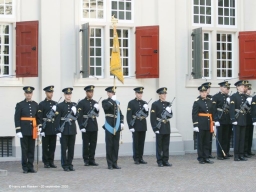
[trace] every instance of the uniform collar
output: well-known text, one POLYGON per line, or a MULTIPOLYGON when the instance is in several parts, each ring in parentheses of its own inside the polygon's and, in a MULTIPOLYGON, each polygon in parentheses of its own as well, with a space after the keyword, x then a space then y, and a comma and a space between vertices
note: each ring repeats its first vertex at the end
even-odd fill
POLYGON ((26 102, 32 102, 33 100, 28 101, 25 99, 23 100, 26 102))
POLYGON ((137 101, 142 101, 136 98, 134 99, 137 101))
POLYGON ((203 98, 200 96, 198 97, 202 100, 206 100, 207 99, 207 95, 206 98, 203 98))
POLYGON ((93 100, 86 97, 84 98, 87 100, 93 100))
POLYGON ((68 102, 65 100, 63 101, 66 103, 72 103, 70 102, 72 101, 68 102))
POLYGON ((51 100, 47 100, 49 99, 45 98, 45 101, 53 101, 51 100))

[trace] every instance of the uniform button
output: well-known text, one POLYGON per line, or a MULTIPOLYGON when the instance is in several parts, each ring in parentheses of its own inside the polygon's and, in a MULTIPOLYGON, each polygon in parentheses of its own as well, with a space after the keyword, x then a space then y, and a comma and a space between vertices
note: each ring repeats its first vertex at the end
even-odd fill
POLYGON ((70 112, 69 110, 68 112, 70 112))
POLYGON ((50 104, 51 104, 51 103, 50 102, 50 104))
POLYGON ((30 111, 31 111, 31 110, 30 109, 30 111))
POLYGON ((69 105, 68 104, 68 106, 69 106, 69 105))

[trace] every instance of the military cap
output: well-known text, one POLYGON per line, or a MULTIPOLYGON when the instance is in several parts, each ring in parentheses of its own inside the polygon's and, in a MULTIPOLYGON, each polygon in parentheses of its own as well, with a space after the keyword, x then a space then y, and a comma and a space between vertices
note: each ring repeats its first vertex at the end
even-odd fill
POLYGON ((165 87, 164 87, 157 89, 156 93, 157 92, 159 94, 167 94, 167 88, 165 87))
POLYGON ((67 88, 65 88, 61 91, 65 94, 72 94, 72 92, 73 88, 69 87, 67 88))
POLYGON ((234 84, 236 86, 240 86, 245 84, 246 82, 247 81, 240 80, 238 81, 234 84))
POLYGON ((198 87, 198 89, 200 92, 207 91, 208 87, 209 86, 207 86, 202 85, 198 87))
POLYGON ((244 80, 244 86, 248 86, 249 85, 249 81, 248 80, 244 80))
POLYGON ((108 87, 104 90, 111 93, 115 93, 115 89, 117 89, 117 87, 114 88, 114 86, 109 86, 111 87, 108 87))
POLYGON ((54 90, 54 86, 52 85, 50 86, 48 86, 43 89, 44 91, 49 92, 53 92, 54 90))
POLYGON ((143 93, 144 87, 137 87, 133 89, 136 93, 143 93))
POLYGON ((230 83, 227 82, 229 81, 223 81, 225 82, 221 82, 217 84, 220 85, 222 87, 230 87, 230 83))
POLYGON ((202 86, 206 86, 208 90, 209 87, 210 88, 212 83, 210 82, 206 82, 202 84, 202 86))
POLYGON ((93 91, 95 87, 94 85, 90 85, 88 86, 87 86, 83 89, 86 91, 93 91))
POLYGON ((247 84, 248 88, 248 90, 252 90, 252 85, 251 84, 247 84))
POLYGON ((35 88, 31 86, 26 86, 24 88, 23 86, 23 90, 26 92, 24 93, 32 93, 33 92, 35 88))

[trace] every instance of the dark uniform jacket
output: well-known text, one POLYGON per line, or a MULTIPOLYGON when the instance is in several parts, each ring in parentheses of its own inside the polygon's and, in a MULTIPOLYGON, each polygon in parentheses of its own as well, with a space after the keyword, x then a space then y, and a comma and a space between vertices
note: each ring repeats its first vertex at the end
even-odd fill
POLYGON ((22 134, 23 135, 28 136, 32 136, 32 132, 33 128, 32 121, 26 120, 21 120, 21 117, 33 117, 38 119, 36 119, 37 121, 37 125, 41 124, 40 120, 37 117, 38 105, 35 101, 26 101, 26 99, 16 104, 15 111, 14 119, 15 121, 16 133, 21 132, 22 134))
POLYGON ((234 123, 232 122, 237 122, 237 125, 242 126, 246 126, 246 113, 245 115, 244 111, 240 112, 238 117, 236 120, 235 115, 237 112, 234 110, 240 110, 242 104, 246 101, 246 97, 245 94, 237 92, 231 96, 230 99, 230 114, 231 122, 234 123))
MULTIPOLYGON (((170 134, 171 132, 170 121, 169 123, 170 116, 167 121, 168 122, 161 122, 161 125, 160 130, 156 127, 159 122, 158 119, 159 121, 162 117, 161 114, 166 110, 164 109, 170 105, 170 102, 165 101, 161 101, 160 99, 152 103, 150 117, 151 125, 154 132, 159 130, 159 133, 162 134, 170 134)), ((171 115, 173 114, 171 111, 171 115)))
POLYGON ((220 92, 216 94, 215 94, 212 99, 212 100, 216 102, 215 107, 216 107, 215 110, 214 119, 220 123, 221 124, 230 124, 230 120, 229 109, 223 111, 223 108, 227 101, 226 101, 229 96, 229 95, 228 95, 220 92))
POLYGON ((77 107, 79 112, 78 122, 80 129, 81 129, 85 128, 87 132, 88 131, 98 131, 98 126, 96 117, 92 118, 89 118, 87 122, 87 126, 86 127, 82 126, 82 125, 87 118, 87 114, 93 109, 94 113, 97 114, 100 112, 96 109, 94 108, 94 104, 97 103, 95 100, 86 98, 82 100, 81 100, 78 105, 77 107))
POLYGON ((251 112, 252 117, 252 121, 253 123, 256 122, 256 97, 255 95, 252 99, 251 112))
MULTIPOLYGON (((52 100, 49 100, 45 99, 45 100, 39 103, 38 116, 38 117, 42 123, 43 125, 44 121, 43 119, 46 118, 46 114, 51 110, 52 106, 57 104, 57 102, 52 100)), ((55 135, 56 133, 56 123, 55 118, 54 116, 53 121, 48 122, 47 120, 46 125, 44 130, 43 128, 41 132, 45 132, 45 135, 55 135)))
MULTIPOLYGON (((117 105, 115 101, 110 98, 106 99, 102 101, 102 106, 104 110, 106 118, 105 116, 105 118, 109 125, 113 127, 115 126, 116 122, 116 117, 115 120, 115 125, 114 122, 114 117, 113 119, 114 113, 117 117, 117 110, 119 106, 117 105)), ((120 129, 121 123, 125 122, 123 120, 124 118, 122 113, 120 109, 120 124, 118 131, 122 130, 121 129, 121 127, 120 129)), ((105 127, 103 124, 103 129, 105 129, 105 127)))
POLYGON ((127 113, 127 121, 129 128, 129 129, 134 128, 136 132, 137 131, 147 131, 147 127, 146 118, 148 115, 148 111, 145 111, 144 107, 142 106, 145 104, 147 104, 147 102, 142 100, 139 100, 135 98, 136 99, 131 100, 128 104, 127 113), (130 123, 134 118, 137 112, 142 109, 143 107, 143 113, 147 114, 146 115, 146 117, 142 117, 141 119, 136 118, 135 122, 133 126, 130 125, 130 123))
MULTIPOLYGON (((248 125, 252 125, 252 119, 251 108, 250 106, 250 110, 247 111, 246 116, 246 124, 248 125)), ((245 95, 246 98, 252 97, 246 94, 245 95)))
POLYGON ((207 97, 206 99, 202 99, 200 95, 194 102, 193 106, 192 113, 193 126, 203 130, 210 130, 210 118, 208 117, 200 116, 197 114, 202 113, 206 114, 207 113, 212 114, 213 122, 214 120, 214 114, 215 110, 214 109, 215 105, 215 101, 213 101, 209 98, 207 97))
MULTIPOLYGON (((65 115, 69 113, 72 107, 76 105, 76 103, 72 102, 66 102, 64 99, 64 101, 60 103, 57 105, 57 109, 55 115, 56 113, 56 124, 57 128, 61 127, 64 122, 65 122, 63 118, 65 117, 65 115)), ((65 124, 64 129, 62 133, 64 135, 73 135, 77 134, 76 128, 76 124, 74 120, 71 121, 71 126, 67 121, 65 124)), ((76 115, 73 114, 73 112, 71 112, 71 115, 75 117, 77 117, 79 113, 78 110, 77 111, 76 115)))

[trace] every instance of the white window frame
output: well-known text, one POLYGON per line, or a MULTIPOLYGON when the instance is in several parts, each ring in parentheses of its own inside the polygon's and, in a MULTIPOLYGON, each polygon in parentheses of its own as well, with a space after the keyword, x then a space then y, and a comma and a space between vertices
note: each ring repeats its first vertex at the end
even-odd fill
MULTIPOLYGON (((84 18, 83 15, 83 9, 84 11, 83 5, 83 1, 85 0, 80 0, 80 10, 79 8, 80 13, 80 17, 82 22, 94 21, 97 22, 105 22, 106 20, 106 11, 107 13, 106 6, 107 2, 106 0, 102 0, 103 4, 103 18, 84 18)), ((99 0, 94 0, 97 1, 99 0)))
MULTIPOLYGON (((101 46, 101 76, 97 76, 97 75, 92 76, 90 73, 89 78, 104 78, 104 74, 105 60, 104 54, 106 53, 104 53, 105 45, 104 41, 105 37, 105 32, 104 27, 100 26, 90 26, 90 35, 91 33, 91 29, 101 29, 101 41, 102 39, 101 46)), ((91 36, 88 38, 91 39, 91 36)), ((91 56, 89 53, 90 57, 89 60, 91 57, 91 56)), ((97 68, 95 65, 94 68, 97 68)), ((89 48, 89 52, 90 54, 90 50, 89 48)), ((90 47, 91 49, 91 44, 90 47)), ((91 64, 90 67, 91 69, 91 64)), ((93 47, 95 47, 94 45, 93 47)), ((95 58, 95 55, 94 56, 95 58)))
POLYGON ((212 49, 211 48, 212 44, 211 33, 208 31, 203 31, 202 34, 202 43, 203 43, 202 47, 203 51, 202 62, 203 75, 204 75, 204 69, 205 69, 204 65, 204 61, 207 60, 209 61, 209 68, 205 68, 208 69, 209 69, 209 75, 208 77, 204 76, 201 78, 204 79, 211 79, 212 77, 212 64, 211 66, 212 60, 211 53, 212 49), (208 50, 205 50, 204 44, 205 42, 204 38, 204 34, 208 34, 208 39, 207 43, 209 44, 208 50), (210 58, 206 59, 205 58, 204 52, 207 51, 209 52, 209 57, 210 58))
MULTIPOLYGON (((234 77, 234 71, 235 67, 234 56, 235 55, 234 46, 235 34, 231 32, 222 32, 216 31, 216 65, 214 70, 216 71, 216 79, 222 79, 227 80, 232 79, 237 77, 234 77), (226 34, 226 35, 230 34, 232 38, 231 47, 232 59, 231 57, 232 66, 231 70, 232 72, 232 76, 230 77, 218 77, 217 74, 218 67, 217 66, 218 59, 217 56, 218 51, 217 49, 217 45, 218 41, 217 40, 217 36, 218 34, 223 35, 221 34, 226 34)), ((228 65, 226 62, 226 66, 228 65)), ((227 62, 227 57, 226 60, 227 62)), ((227 71, 227 66, 226 69, 227 71)))
MULTIPOLYGON (((211 18, 211 24, 205 24, 205 23, 203 24, 199 23, 195 23, 194 20, 194 0, 191 0, 192 6, 191 5, 192 9, 192 13, 191 11, 192 15, 192 25, 195 26, 200 26, 204 27, 202 26, 208 27, 212 27, 214 24, 213 14, 214 10, 213 6, 214 2, 211 2, 211 16, 210 14, 211 18)), ((200 0, 199 0, 199 5, 200 3, 200 0)), ((200 9, 200 5, 199 6, 199 10, 200 9)), ((200 18, 200 13, 199 16, 200 18)), ((206 0, 205 1, 206 3, 206 0)))
MULTIPOLYGON (((119 23, 133 23, 134 21, 134 1, 136 0, 132 0, 130 1, 131 3, 131 20, 126 20, 120 19, 116 16, 114 17, 118 19, 119 23)), ((112 2, 115 1, 119 2, 123 0, 110 0, 110 13, 111 15, 113 10, 112 9, 112 2)), ((117 10, 118 13, 120 10, 117 10)), ((123 11, 126 12, 126 10, 123 11)), ((126 3, 126 0, 125 1, 126 3)))
MULTIPOLYGON (((215 7, 216 5, 215 13, 216 11, 216 18, 215 16, 216 22, 216 26, 220 28, 237 28, 237 21, 238 23, 237 16, 238 12, 237 9, 238 5, 237 4, 237 0, 235 0, 235 25, 228 25, 222 24, 224 25, 219 24, 218 19, 219 18, 218 11, 219 6, 218 5, 218 0, 216 0, 215 7)), ((223 19, 224 17, 224 16, 223 14, 223 19)), ((230 20, 230 15, 229 18, 230 20)), ((224 14, 224 12, 222 13, 224 14)), ((223 6, 224 8, 224 5, 223 6)))
MULTIPOLYGON (((128 44, 128 67, 124 67, 128 69, 128 75, 124 75, 124 77, 131 77, 131 64, 130 66, 131 62, 131 40, 130 42, 131 37, 130 39, 131 33, 131 29, 129 28, 117 28, 117 30, 127 30, 128 32, 128 38, 127 36, 128 44)), ((123 69, 123 57, 121 52, 120 57, 121 59, 122 71, 123 69)), ((111 60, 112 49, 113 45, 110 44, 110 57, 109 57, 111 60)), ((124 48, 119 45, 120 47, 120 53, 122 50, 122 48, 124 48)), ((121 39, 124 39, 119 37, 118 36, 119 41, 121 39)), ((111 73, 110 76, 111 77, 113 78, 113 76, 111 73)), ((112 28, 109 29, 109 33, 110 35, 110 31, 112 28)), ((114 39, 112 38, 110 37, 110 39, 114 39)))
POLYGON ((8 18, 15 18, 16 14, 16 0, 12 0, 12 14, 10 15, 1 15, 0 13, 0 20, 8 18))

